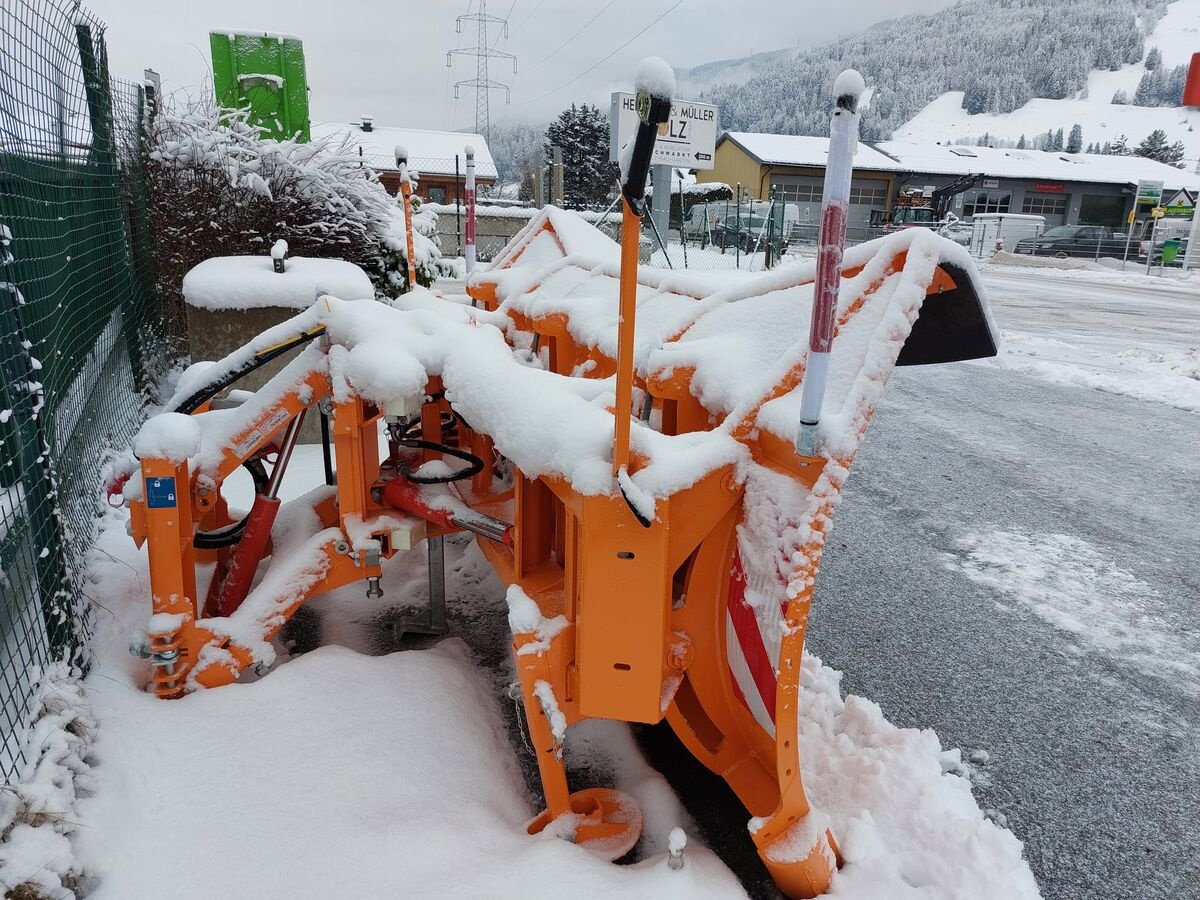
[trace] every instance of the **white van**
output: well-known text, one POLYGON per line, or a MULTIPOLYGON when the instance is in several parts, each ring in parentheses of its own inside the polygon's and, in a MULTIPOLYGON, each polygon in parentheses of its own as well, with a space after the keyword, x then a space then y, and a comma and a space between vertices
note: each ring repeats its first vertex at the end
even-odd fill
POLYGON ((972 235, 969 247, 972 254, 980 258, 989 259, 999 250, 1013 251, 1018 241, 1039 236, 1046 228, 1045 216, 1037 215, 1002 213, 985 213, 972 216, 972 235))

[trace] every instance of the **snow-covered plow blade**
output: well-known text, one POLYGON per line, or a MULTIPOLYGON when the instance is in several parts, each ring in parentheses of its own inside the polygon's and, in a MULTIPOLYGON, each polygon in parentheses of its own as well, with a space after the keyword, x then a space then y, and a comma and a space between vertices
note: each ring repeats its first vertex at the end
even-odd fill
MULTIPOLYGON (((954 244, 923 230, 906 231, 845 252, 823 407, 812 455, 795 449, 817 265, 792 265, 715 291, 701 279, 641 270, 589 236, 594 257, 561 246, 565 232, 591 227, 558 210, 530 224, 498 262, 468 285, 482 305, 468 308, 417 288, 394 304, 324 299, 181 385, 173 413, 151 419, 139 437, 129 486, 134 538, 149 545, 153 611, 146 646, 161 697, 232 682, 249 666, 264 672, 275 659, 270 640, 306 599, 358 580, 377 597, 383 560, 423 542, 470 531, 507 588, 514 661, 547 806, 530 833, 549 827, 609 860, 624 856, 639 838, 641 815, 631 798, 607 788, 571 792, 563 759, 565 732, 587 717, 653 724, 665 718, 692 754, 728 782, 748 810, 750 836, 781 889, 791 897, 815 896, 828 888, 838 863, 837 844, 803 792, 796 706, 805 632, 821 552, 850 465, 893 366, 993 356, 994 336, 969 258, 954 244), (285 467, 298 418, 308 409, 329 416, 336 483, 281 506, 275 498, 279 469, 266 478, 264 460, 285 467), (302 345, 298 356, 250 400, 220 409, 219 393, 261 361, 302 345), (261 502, 244 519, 226 508, 220 484, 241 465, 256 470, 261 502), (559 253, 527 255, 524 275, 512 275, 525 246, 547 232, 557 236, 559 253)), ((637 191, 626 195, 626 222, 639 215, 637 191)))

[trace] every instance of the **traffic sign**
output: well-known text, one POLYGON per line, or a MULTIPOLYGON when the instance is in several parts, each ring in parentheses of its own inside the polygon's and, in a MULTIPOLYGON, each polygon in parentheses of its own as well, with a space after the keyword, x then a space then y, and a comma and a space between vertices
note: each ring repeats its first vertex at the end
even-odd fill
POLYGON ((1148 205, 1157 206, 1161 200, 1164 186, 1164 182, 1156 181, 1142 180, 1138 182, 1136 203, 1139 205, 1148 205))
MULTIPOLYGON (((717 106, 686 100, 673 99, 669 120, 660 126, 651 164, 678 168, 708 170, 714 168, 718 113, 717 106)), ((626 92, 613 92, 610 106, 610 159, 617 162, 622 147, 634 137, 638 123, 635 94, 626 92)))

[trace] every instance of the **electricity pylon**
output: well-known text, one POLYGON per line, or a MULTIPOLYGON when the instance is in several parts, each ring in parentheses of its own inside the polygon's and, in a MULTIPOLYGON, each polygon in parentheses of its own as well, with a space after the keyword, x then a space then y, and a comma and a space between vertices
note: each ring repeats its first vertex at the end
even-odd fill
POLYGON ((454 97, 459 99, 461 87, 474 88, 476 97, 476 131, 490 143, 489 94, 492 89, 503 89, 505 93, 505 103, 509 102, 510 94, 509 86, 489 78, 489 59, 494 58, 511 59, 514 75, 517 70, 517 59, 515 55, 493 49, 488 44, 487 32, 489 23, 501 25, 503 38, 508 36, 507 19, 488 15, 486 11, 486 0, 480 0, 477 13, 456 17, 456 33, 463 33, 463 22, 477 22, 478 35, 476 46, 447 51, 446 66, 451 68, 454 55, 475 56, 477 61, 477 73, 475 78, 458 81, 454 86, 454 97))

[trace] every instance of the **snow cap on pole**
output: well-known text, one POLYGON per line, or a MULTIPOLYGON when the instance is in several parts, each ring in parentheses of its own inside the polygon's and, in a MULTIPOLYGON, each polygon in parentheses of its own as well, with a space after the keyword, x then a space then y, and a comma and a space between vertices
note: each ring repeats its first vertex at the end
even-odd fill
POLYGON ((394 151, 395 157, 398 165, 403 163, 406 164, 408 156, 406 148, 402 145, 396 145, 394 151))
POLYGON ((833 93, 838 106, 852 110, 856 109, 860 98, 866 89, 865 81, 862 75, 855 69, 847 69, 840 74, 834 82, 833 93))
POLYGON ((635 90, 639 92, 645 92, 658 99, 671 99, 675 93, 676 85, 675 75, 670 65, 663 58, 656 56, 644 58, 638 67, 635 79, 635 90))
POLYGON ((465 150, 465 156, 470 159, 475 157, 475 148, 471 145, 466 145, 465 150))

